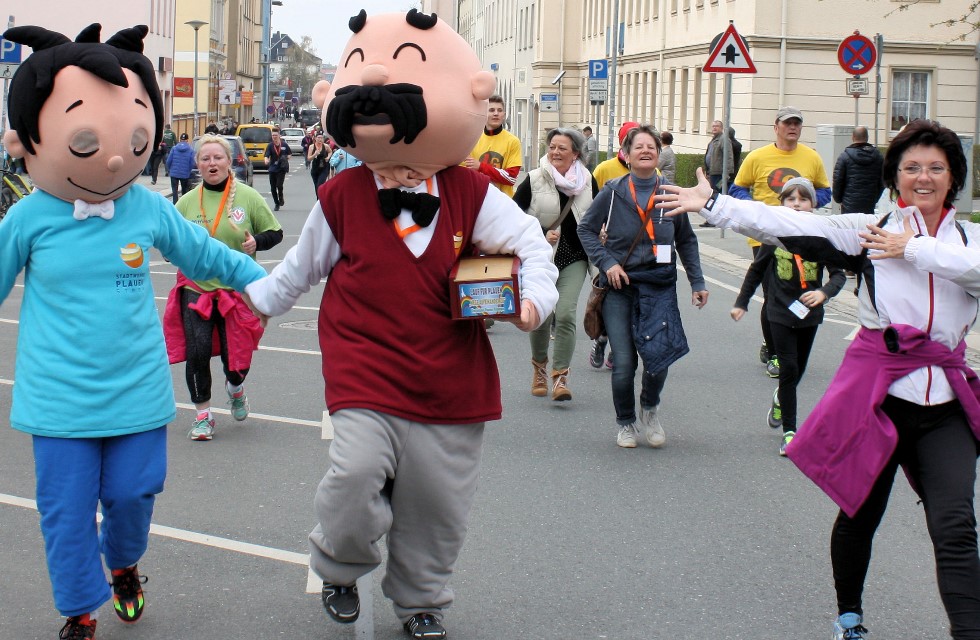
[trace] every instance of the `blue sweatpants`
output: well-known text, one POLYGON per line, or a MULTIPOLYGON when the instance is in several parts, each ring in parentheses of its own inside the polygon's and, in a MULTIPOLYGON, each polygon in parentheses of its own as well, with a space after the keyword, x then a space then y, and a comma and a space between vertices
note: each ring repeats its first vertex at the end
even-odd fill
POLYGON ((163 490, 167 464, 166 426, 145 432, 108 438, 69 438, 33 437, 36 478, 36 495, 55 605, 62 616, 75 616, 94 611, 111 598, 111 589, 103 568, 101 554, 110 569, 124 568, 137 563, 146 550, 155 495, 163 490), (96 523, 96 512, 101 501, 103 520, 100 533, 96 523))

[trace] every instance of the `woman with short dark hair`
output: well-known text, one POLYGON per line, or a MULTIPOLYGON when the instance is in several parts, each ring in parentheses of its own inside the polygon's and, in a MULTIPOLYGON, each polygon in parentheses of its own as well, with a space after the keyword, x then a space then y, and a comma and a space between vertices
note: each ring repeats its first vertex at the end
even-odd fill
POLYGON ((871 556, 873 537, 885 512, 897 468, 901 465, 921 500, 934 550, 938 585, 955 640, 980 639, 980 567, 974 499, 980 420, 980 383, 965 361, 965 336, 977 319, 980 290, 980 225, 957 221, 952 203, 967 180, 967 165, 957 133, 935 122, 916 119, 894 138, 885 155, 883 179, 897 197, 897 208, 880 220, 869 214, 815 216, 713 194, 701 171, 697 188, 668 187, 660 203, 671 214, 699 211, 707 220, 812 259, 855 271, 865 281, 858 291, 860 328, 826 393, 787 448, 787 455, 841 507, 831 535, 831 556, 838 608, 833 637, 838 640, 865 638, 862 594, 871 556))
POLYGON ((689 351, 681 324, 677 296, 677 257, 681 260, 692 289, 692 303, 700 309, 707 303, 708 295, 701 270, 697 238, 687 217, 666 218, 654 209, 654 196, 666 183, 658 173, 661 141, 657 131, 647 124, 629 130, 622 147, 628 161, 629 173, 606 184, 579 225, 578 233, 591 261, 601 272, 600 284, 610 286, 601 308, 609 343, 613 351, 612 396, 616 417, 618 447, 635 448, 639 434, 636 422, 643 426, 646 443, 653 448, 662 447, 667 439, 657 413, 669 366, 689 351), (636 411, 635 373, 642 356, 643 369, 639 418, 636 411), (644 347, 638 352, 637 344, 644 347))

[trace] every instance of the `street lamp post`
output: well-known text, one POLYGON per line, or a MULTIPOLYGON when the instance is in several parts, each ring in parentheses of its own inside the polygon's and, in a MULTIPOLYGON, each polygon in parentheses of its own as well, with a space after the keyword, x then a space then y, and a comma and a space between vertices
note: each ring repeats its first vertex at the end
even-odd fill
POLYGON ((263 62, 259 62, 263 67, 262 99, 265 103, 262 108, 264 115, 267 106, 271 104, 271 98, 269 94, 269 65, 271 62, 271 28, 272 6, 282 6, 281 0, 263 0, 262 15, 262 39, 263 37, 261 52, 263 62))
POLYGON ((193 136, 197 138, 199 125, 198 104, 199 85, 198 76, 198 39, 199 29, 203 26, 208 24, 208 22, 199 20, 186 21, 185 24, 192 27, 195 33, 194 40, 194 109, 193 136))

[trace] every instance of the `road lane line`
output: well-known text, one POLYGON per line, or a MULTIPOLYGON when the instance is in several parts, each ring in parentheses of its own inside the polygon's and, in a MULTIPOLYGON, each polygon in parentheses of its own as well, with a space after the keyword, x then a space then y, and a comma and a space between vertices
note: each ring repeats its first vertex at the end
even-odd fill
MULTIPOLYGON (((302 566, 309 566, 309 555, 269 547, 162 525, 151 524, 150 533, 158 536, 229 551, 245 555, 249 555, 302 566)), ((11 495, 0 493, 0 503, 29 509, 37 511, 36 501, 11 495)), ((101 512, 96 512, 97 521, 101 522, 102 518, 101 512)))

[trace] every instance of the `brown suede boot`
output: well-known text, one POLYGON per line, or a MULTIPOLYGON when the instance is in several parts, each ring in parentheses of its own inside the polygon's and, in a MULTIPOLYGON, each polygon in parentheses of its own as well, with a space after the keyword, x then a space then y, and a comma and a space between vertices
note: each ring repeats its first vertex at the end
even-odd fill
POLYGON ((542 397, 547 395, 549 386, 547 372, 547 358, 542 362, 538 362, 532 359, 533 375, 531 386, 531 395, 538 397, 542 397))
POLYGON ((552 382, 552 400, 557 401, 564 401, 572 399, 572 395, 567 385, 567 377, 569 373, 569 369, 560 370, 552 370, 551 376, 552 382))

